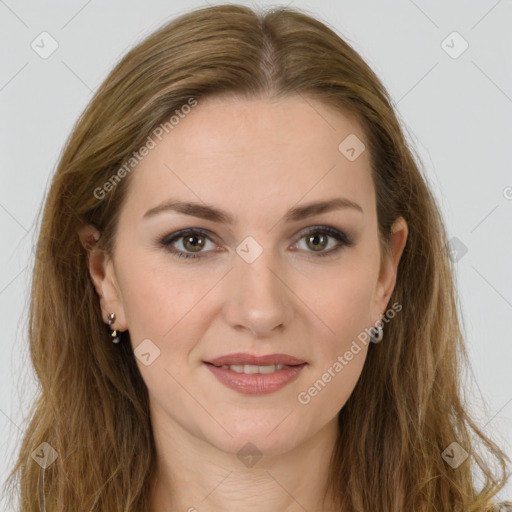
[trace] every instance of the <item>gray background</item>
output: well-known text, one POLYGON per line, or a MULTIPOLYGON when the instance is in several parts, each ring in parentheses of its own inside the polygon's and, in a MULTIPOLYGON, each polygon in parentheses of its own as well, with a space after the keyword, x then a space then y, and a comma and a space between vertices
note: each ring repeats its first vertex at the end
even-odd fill
MULTIPOLYGON (((512 455, 512 331, 512 173, 509 154, 512 131, 512 31, 512 1, 373 1, 294 0, 289 5, 306 9, 336 30, 366 59, 391 93, 408 137, 424 162, 426 174, 441 207, 454 248, 461 309, 467 332, 471 366, 468 377, 476 380, 467 386, 468 400, 483 430, 512 455), (457 30, 470 47, 459 55, 464 43, 449 34, 457 30)), ((194 7, 223 3, 195 1, 30 1, 0 0, 0 155, 0 272, 0 349, 0 441, 1 445, 0 484, 4 480, 22 433, 20 426, 36 384, 27 357, 26 318, 36 229, 35 218, 64 143, 76 119, 119 57, 131 46, 166 21, 194 7), (30 45, 45 30, 59 43, 56 51, 44 60, 30 45)), ((500 499, 512 499, 512 481, 500 495, 500 499)), ((286 2, 241 2, 248 5, 286 5, 286 2)))

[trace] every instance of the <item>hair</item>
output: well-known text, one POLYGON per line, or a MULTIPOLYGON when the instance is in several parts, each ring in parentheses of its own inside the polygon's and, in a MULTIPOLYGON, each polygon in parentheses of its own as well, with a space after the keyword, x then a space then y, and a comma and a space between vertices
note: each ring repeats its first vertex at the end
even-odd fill
POLYGON ((297 9, 278 7, 260 13, 240 5, 220 5, 186 12, 155 31, 127 53, 105 79, 75 125, 63 149, 44 206, 31 285, 28 330, 30 355, 40 386, 31 408, 17 460, 7 482, 17 491, 22 512, 45 510, 122 511, 148 511, 156 454, 149 413, 148 391, 136 364, 128 331, 124 343, 112 344, 88 270, 87 255, 76 231, 88 223, 101 231, 100 245, 109 256, 114 253, 118 219, 132 174, 120 179, 100 201, 94 191, 104 186, 146 141, 149 135, 185 103, 213 96, 278 99, 298 95, 320 101, 336 112, 354 115, 364 131, 376 196, 379 240, 382 260, 390 250, 390 226, 401 215, 408 223, 408 238, 398 267, 397 282, 389 302, 403 305, 401 312, 386 326, 386 342, 372 345, 353 393, 338 414, 339 434, 330 460, 328 485, 338 509, 345 511, 489 511, 495 504, 492 499, 507 482, 507 457, 471 418, 462 392, 463 370, 468 364, 453 275, 442 217, 422 172, 419 157, 408 146, 387 91, 360 55, 327 25, 297 9), (442 459, 442 452, 455 440, 470 456, 455 470, 442 459), (59 456, 44 470, 30 454, 47 442, 59 456), (478 489, 476 472, 482 479, 478 489))

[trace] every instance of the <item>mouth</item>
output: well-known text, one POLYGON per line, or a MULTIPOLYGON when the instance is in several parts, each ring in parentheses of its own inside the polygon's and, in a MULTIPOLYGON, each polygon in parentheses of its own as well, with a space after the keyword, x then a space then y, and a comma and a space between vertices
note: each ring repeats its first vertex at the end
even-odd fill
POLYGON ((214 365, 211 363, 204 363, 225 370, 230 370, 237 373, 242 373, 246 375, 259 374, 271 374, 276 372, 280 370, 301 367, 306 365, 308 363, 303 363, 299 365, 285 365, 281 364, 267 365, 253 365, 247 364, 241 365, 237 364, 227 365, 214 365))
POLYGON ((275 367, 279 366, 279 369, 286 366, 289 367, 298 366, 306 363, 306 361, 287 354, 271 354, 258 356, 258 355, 246 353, 235 353, 204 361, 204 362, 218 367, 229 366, 240 366, 275 367))
POLYGON ((230 355, 204 362, 205 365, 220 382, 229 388, 244 394, 258 395, 271 393, 279 390, 295 380, 308 363, 288 355, 279 354, 258 357, 245 354, 230 355), (264 364, 254 364, 255 360, 260 363, 264 360, 264 364), (288 364, 281 362, 286 360, 288 364))
MULTIPOLYGON (((303 363, 302 365, 298 365, 274 364, 268 365, 258 366, 251 364, 225 364, 221 366, 211 365, 217 368, 221 368, 224 370, 230 370, 237 373, 242 373, 246 375, 253 375, 257 373, 267 374, 267 375, 283 369, 293 368, 297 368, 299 366, 303 366, 307 363, 303 363)), ((211 364, 210 362, 205 364, 211 364)))

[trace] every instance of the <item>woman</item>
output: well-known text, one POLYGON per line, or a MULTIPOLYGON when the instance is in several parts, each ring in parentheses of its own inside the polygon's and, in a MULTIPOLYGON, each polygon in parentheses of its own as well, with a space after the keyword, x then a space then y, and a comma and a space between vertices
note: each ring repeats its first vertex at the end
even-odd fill
POLYGON ((507 457, 469 417, 458 386, 465 354, 443 221, 434 199, 403 136, 386 90, 358 54, 324 24, 294 9, 276 9, 260 16, 247 7, 225 5, 193 11, 167 24, 129 52, 106 79, 73 130, 53 180, 44 211, 34 273, 30 319, 31 354, 42 389, 11 477, 19 476, 21 510, 148 511, 278 510, 339 511, 499 511, 493 497, 507 483, 507 457), (475 483, 475 470, 482 474, 482 488, 475 483), (490 458, 501 467, 496 476, 490 458))

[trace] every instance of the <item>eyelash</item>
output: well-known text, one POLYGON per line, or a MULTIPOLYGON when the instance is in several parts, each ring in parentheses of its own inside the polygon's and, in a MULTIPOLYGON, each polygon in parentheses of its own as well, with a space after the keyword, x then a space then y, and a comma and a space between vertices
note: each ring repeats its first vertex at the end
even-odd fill
MULTIPOLYGON (((297 242, 309 235, 319 233, 324 233, 338 241, 338 245, 326 252, 315 253, 311 250, 306 252, 313 252, 315 257, 323 257, 332 255, 340 250, 344 247, 350 247, 354 245, 354 241, 345 233, 336 229, 326 226, 313 226, 303 233, 297 242)), ((203 253, 192 254, 171 247, 173 242, 190 235, 199 235, 204 236, 211 240, 207 232, 198 228, 189 228, 163 237, 160 241, 160 245, 168 250, 172 255, 180 258, 191 259, 204 258, 203 253)))

